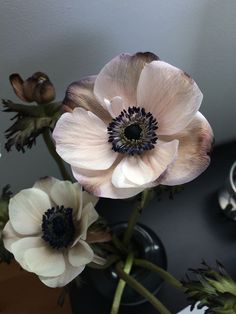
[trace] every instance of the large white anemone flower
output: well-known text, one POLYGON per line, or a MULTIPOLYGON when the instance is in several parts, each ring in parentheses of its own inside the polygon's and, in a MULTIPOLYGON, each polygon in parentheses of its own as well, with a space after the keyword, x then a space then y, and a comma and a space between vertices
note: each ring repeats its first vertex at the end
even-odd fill
POLYGON ((153 53, 138 53, 134 55, 122 54, 110 61, 97 76, 88 77, 72 84, 68 87, 64 101, 64 105, 68 112, 62 115, 57 124, 53 134, 58 154, 71 165, 74 176, 86 189, 97 196, 113 198, 125 198, 133 196, 146 188, 155 186, 159 184, 168 185, 176 185, 185 183, 194 179, 206 169, 210 161, 209 154, 213 136, 210 125, 204 117, 198 110, 201 104, 203 96, 195 81, 183 71, 165 62, 161 61, 153 53))
POLYGON ((9 203, 9 220, 3 231, 3 239, 5 247, 13 254, 17 262, 26 270, 37 274, 42 282, 50 287, 55 287, 64 286, 82 272, 87 263, 94 262, 98 259, 87 242, 87 230, 99 217, 94 207, 98 199, 83 191, 78 183, 73 184, 68 181, 60 181, 54 178, 48 177, 35 183, 33 188, 26 189, 21 191, 12 198, 9 203))

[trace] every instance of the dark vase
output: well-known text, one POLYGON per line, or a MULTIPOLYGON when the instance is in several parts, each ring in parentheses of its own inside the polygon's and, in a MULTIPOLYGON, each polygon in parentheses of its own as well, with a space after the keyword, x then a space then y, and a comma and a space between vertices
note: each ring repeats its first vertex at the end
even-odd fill
MULTIPOLYGON (((132 240, 132 244, 136 251, 138 251, 138 257, 149 261, 167 270, 167 259, 164 247, 161 241, 155 233, 151 229, 139 223, 135 228, 132 240)), ((112 300, 115 292, 118 281, 114 266, 112 266, 107 269, 101 270, 86 267, 86 276, 89 281, 100 294, 107 299, 112 300)), ((146 269, 134 266, 131 272, 132 276, 152 293, 156 294, 160 288, 163 280, 159 276, 159 275, 146 269)), ((135 305, 140 304, 146 301, 144 298, 127 285, 126 286, 122 298, 122 305, 135 305)), ((119 237, 123 234, 127 227, 127 222, 115 224, 111 227, 113 232, 119 237)))

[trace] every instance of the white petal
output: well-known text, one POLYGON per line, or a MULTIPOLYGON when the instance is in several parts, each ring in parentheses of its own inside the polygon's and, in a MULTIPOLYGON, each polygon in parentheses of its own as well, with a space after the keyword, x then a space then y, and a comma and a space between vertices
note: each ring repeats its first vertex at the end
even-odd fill
POLYGON ((88 203, 92 203, 94 205, 92 206, 96 206, 97 202, 98 204, 99 198, 91 194, 86 191, 84 191, 82 192, 83 202, 83 207, 85 207, 88 203))
POLYGON ((168 185, 177 185, 186 183, 194 179, 202 173, 208 166, 210 162, 210 158, 209 154, 211 150, 213 139, 213 133, 211 128, 209 124, 202 114, 199 111, 194 118, 188 126, 181 132, 168 138, 175 138, 179 139, 178 157, 174 163, 169 167, 162 179, 161 184, 168 185))
POLYGON ((198 110, 201 104, 203 96, 196 83, 185 73, 179 69, 169 64, 162 61, 154 61, 145 66, 140 76, 137 91, 138 105, 145 108, 146 110, 151 112, 158 122, 158 126, 157 135, 169 135, 177 133, 186 127, 191 121, 198 110))
POLYGON ((113 185, 111 180, 112 178, 112 174, 114 170, 116 165, 114 164, 110 169, 103 171, 94 171, 76 168, 72 167, 72 171, 74 176, 79 183, 90 193, 100 197, 110 198, 115 199, 120 199, 129 198, 141 192, 146 187, 130 188, 117 188, 113 185))
POLYGON ((73 247, 69 250, 68 254, 68 258, 71 265, 75 267, 79 267, 83 265, 85 265, 89 263, 93 260, 94 254, 93 250, 91 248, 85 241, 81 240, 79 240, 79 242, 73 247))
POLYGON ((170 142, 164 143, 158 141, 154 149, 145 153, 140 156, 132 156, 124 158, 117 166, 113 173, 112 180, 113 183, 116 187, 123 188, 127 186, 127 182, 134 187, 146 185, 156 180, 166 169, 173 161, 176 157, 178 146, 178 139, 170 142))
POLYGON ((56 149, 58 153, 63 159, 74 167, 96 170, 108 169, 113 163, 117 157, 117 153, 112 150, 111 145, 108 141, 107 127, 104 122, 92 113, 81 108, 77 108, 71 113, 67 113, 63 114, 57 123, 53 133, 53 136, 56 142, 56 149))
POLYGON ((66 257, 65 259, 65 269, 64 273, 59 276, 53 277, 47 277, 39 276, 39 278, 43 283, 49 287, 54 288, 58 287, 62 287, 66 285, 79 275, 84 269, 85 267, 84 265, 79 267, 73 267, 68 261, 66 257))
MULTIPOLYGON (((59 206, 63 206, 66 208, 72 208, 73 212, 77 213, 79 205, 78 202, 78 198, 77 191, 74 185, 69 181, 59 181, 54 184, 51 190, 50 195, 53 201, 59 206)), ((79 192, 81 193, 81 188, 79 192)))
POLYGON ((46 210, 51 209, 51 203, 48 195, 44 192, 36 188, 26 189, 21 191, 12 198, 10 199, 9 206, 9 215, 11 223, 15 231, 23 235, 33 235, 38 233, 41 231, 42 217, 46 210))
POLYGON ((65 263, 64 258, 61 252, 54 249, 52 249, 46 246, 41 246, 43 247, 32 248, 27 250, 24 255, 24 259, 27 266, 30 271, 42 276, 49 277, 57 276, 62 274, 65 270, 65 263))
POLYGON ((15 242, 11 244, 10 250, 14 256, 16 260, 21 266, 23 268, 28 271, 31 271, 26 262, 24 256, 26 251, 32 248, 40 247, 44 245, 44 242, 41 237, 24 237, 26 238, 22 238, 15 242))
POLYGON ((105 99, 104 102, 108 111, 113 118, 114 118, 120 115, 123 110, 126 109, 122 98, 118 96, 116 96, 109 101, 109 100, 105 99))
POLYGON ((12 226, 10 221, 8 221, 3 230, 3 242, 6 249, 11 252, 11 245, 15 242, 22 238, 22 236, 20 234, 16 233, 12 226))
POLYGON ((61 181, 53 177, 48 176, 43 178, 42 178, 36 182, 35 183, 33 187, 33 188, 37 188, 43 191, 49 195, 50 195, 50 191, 52 187, 56 182, 60 182, 61 181))
POLYGON ((102 105, 106 108, 105 99, 110 100, 117 96, 119 96, 123 98, 126 108, 133 106, 137 103, 136 98, 136 90, 140 74, 145 64, 158 59, 158 57, 151 53, 139 53, 132 55, 125 53, 118 56, 105 65, 98 75, 95 81, 94 90, 95 95, 102 105))
POLYGON ((82 212, 80 229, 81 237, 84 240, 86 240, 87 232, 88 228, 99 218, 99 216, 92 203, 88 203, 83 209, 82 212))
POLYGON ((93 92, 95 79, 96 79, 96 76, 91 76, 84 78, 81 80, 70 84, 66 91, 65 99, 63 101, 64 106, 69 109, 72 110, 77 107, 79 107, 83 108, 88 111, 90 111, 94 113, 104 121, 109 121, 110 117, 109 113, 102 107, 96 98, 93 92))
POLYGON ((97 264, 100 265, 105 265, 107 260, 101 257, 102 256, 94 255, 93 261, 92 262, 97 264))

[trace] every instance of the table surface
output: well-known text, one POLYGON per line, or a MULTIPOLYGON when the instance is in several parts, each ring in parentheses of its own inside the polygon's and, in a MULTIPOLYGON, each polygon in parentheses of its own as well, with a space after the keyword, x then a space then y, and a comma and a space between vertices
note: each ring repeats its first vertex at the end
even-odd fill
MULTIPOLYGON (((236 254, 235 248, 236 240, 236 223, 229 220, 221 213, 218 204, 217 193, 224 183, 229 171, 229 168, 236 159, 236 141, 214 148, 212 155, 212 162, 208 169, 198 178, 192 182, 184 186, 184 190, 174 196, 174 200, 169 200, 168 195, 163 195, 160 201, 156 198, 151 203, 143 212, 141 219, 142 223, 150 227, 161 239, 166 249, 168 260, 168 271, 179 279, 184 279, 186 272, 189 268, 198 268, 203 258, 209 265, 215 265, 215 261, 218 260, 222 262, 230 274, 236 279, 236 270, 235 266, 236 254)), ((108 314, 110 307, 110 301, 103 299, 83 278, 83 283, 80 290, 72 290, 71 296, 72 306, 74 314, 108 314)), ((98 211, 103 216, 110 222, 127 221, 130 211, 130 202, 126 201, 104 199, 99 202, 98 211)), ((157 296, 169 309, 171 313, 175 313, 183 309, 187 304, 186 297, 178 291, 164 284, 159 292, 157 296)), ((146 303, 139 306, 129 307, 122 306, 120 314, 152 314, 157 313, 150 304, 146 303)))

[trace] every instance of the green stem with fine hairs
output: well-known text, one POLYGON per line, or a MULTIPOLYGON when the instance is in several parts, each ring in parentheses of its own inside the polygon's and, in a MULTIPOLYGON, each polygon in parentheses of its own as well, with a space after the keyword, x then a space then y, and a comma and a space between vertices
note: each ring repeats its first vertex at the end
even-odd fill
POLYGON ((51 137, 51 133, 49 129, 46 129, 43 133, 43 138, 45 143, 47 147, 49 152, 57 164, 63 179, 66 180, 72 181, 71 177, 67 171, 64 163, 60 157, 57 153, 55 149, 55 146, 51 137))

